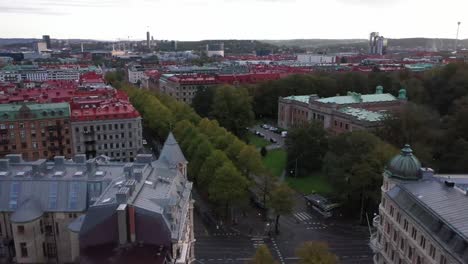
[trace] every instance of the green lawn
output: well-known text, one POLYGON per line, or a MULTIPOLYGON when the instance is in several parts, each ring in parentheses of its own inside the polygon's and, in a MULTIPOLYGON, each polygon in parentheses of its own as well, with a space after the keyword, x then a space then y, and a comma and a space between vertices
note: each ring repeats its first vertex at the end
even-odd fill
POLYGON ((314 173, 306 177, 300 177, 296 178, 293 176, 287 176, 286 181, 290 187, 304 194, 309 194, 315 192, 320 194, 325 195, 329 194, 333 192, 333 188, 332 187, 324 176, 320 173, 314 173))
POLYGON ((263 158, 263 164, 264 164, 266 168, 270 169, 273 175, 279 177, 282 173, 285 168, 286 165, 287 155, 286 151, 282 149, 277 149, 269 151, 268 151, 267 155, 263 158))
POLYGON ((270 142, 266 140, 265 139, 255 135, 249 133, 248 138, 249 144, 253 145, 258 148, 261 148, 270 145, 270 142))

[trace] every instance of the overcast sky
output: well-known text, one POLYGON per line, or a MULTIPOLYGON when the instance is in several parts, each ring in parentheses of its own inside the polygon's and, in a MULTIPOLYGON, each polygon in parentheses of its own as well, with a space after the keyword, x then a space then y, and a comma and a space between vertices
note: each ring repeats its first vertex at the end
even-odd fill
POLYGON ((456 34, 456 23, 461 19, 460 38, 468 38, 468 0, 282 0, 0 0, 0 38, 15 37, 32 37, 39 38, 44 34, 49 34, 53 38, 85 38, 105 40, 130 39, 144 39, 147 28, 156 39, 200 40, 205 39, 282 39, 305 38, 367 38, 370 32, 377 31, 382 35, 392 38, 421 37, 454 38, 456 34))

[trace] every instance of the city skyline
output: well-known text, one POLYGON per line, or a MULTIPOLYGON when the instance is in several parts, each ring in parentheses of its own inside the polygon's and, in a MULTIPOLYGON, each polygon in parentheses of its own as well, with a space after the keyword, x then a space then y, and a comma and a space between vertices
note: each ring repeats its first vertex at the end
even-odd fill
MULTIPOLYGON (((64 2, 53 0, 21 0, 13 2, 0 3, 0 16, 11 25, 0 29, 0 37, 6 38, 25 37, 39 38, 44 33, 60 39, 78 38, 102 40, 132 39, 143 40, 148 29, 155 39, 199 40, 206 39, 307 39, 311 38, 332 39, 366 39, 370 31, 376 31, 389 38, 425 37, 432 38, 456 38, 457 22, 463 18, 463 8, 466 4, 460 0, 451 0, 449 4, 441 6, 435 1, 416 0, 409 3, 399 0, 389 2, 361 0, 346 1, 342 0, 327 1, 285 0, 256 0, 252 1, 242 0, 235 1, 231 0, 218 1, 212 0, 180 0, 176 1, 162 0, 151 1, 147 0, 138 0, 128 3, 122 0, 105 0, 97 2, 86 0, 73 0, 64 2)), ((459 39, 468 39, 468 32, 461 23, 459 39)))

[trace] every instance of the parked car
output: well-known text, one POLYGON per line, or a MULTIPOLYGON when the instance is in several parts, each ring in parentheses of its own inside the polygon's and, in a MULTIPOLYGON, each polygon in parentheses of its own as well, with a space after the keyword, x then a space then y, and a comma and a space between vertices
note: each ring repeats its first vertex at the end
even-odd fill
POLYGON ((278 130, 278 128, 272 126, 272 127, 269 128, 270 131, 274 132, 278 130))
POLYGON ((264 124, 260 126, 264 129, 268 129, 271 127, 267 124, 264 124))
POLYGON ((288 132, 287 131, 283 131, 282 130, 281 135, 283 138, 287 137, 288 132))
POLYGON ((270 142, 275 143, 277 143, 277 140, 273 138, 270 138, 270 142))
POLYGON ((142 143, 143 145, 147 145, 148 144, 146 140, 144 139, 143 138, 142 143))

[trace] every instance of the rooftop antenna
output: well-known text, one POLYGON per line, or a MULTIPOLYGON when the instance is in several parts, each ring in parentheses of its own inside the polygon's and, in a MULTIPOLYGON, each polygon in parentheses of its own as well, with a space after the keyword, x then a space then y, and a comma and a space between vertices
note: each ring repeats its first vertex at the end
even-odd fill
POLYGON ((455 42, 454 53, 458 52, 457 51, 458 39, 459 34, 459 30, 461 22, 457 22, 457 32, 455 42))

